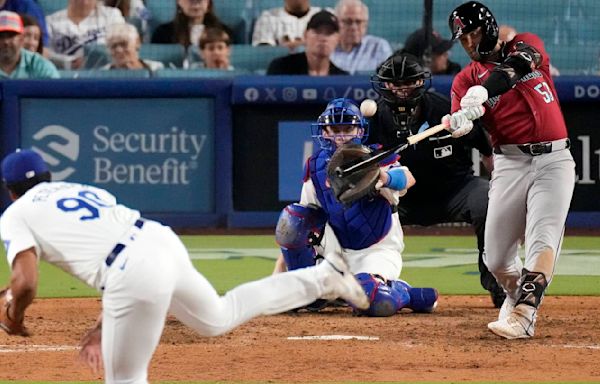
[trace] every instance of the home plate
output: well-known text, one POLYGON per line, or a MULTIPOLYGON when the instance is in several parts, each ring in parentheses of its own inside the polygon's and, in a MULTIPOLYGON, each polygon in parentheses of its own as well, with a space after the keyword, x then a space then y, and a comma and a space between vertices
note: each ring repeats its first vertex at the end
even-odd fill
POLYGON ((289 340, 379 340, 379 337, 375 336, 370 336, 348 335, 315 335, 313 336, 291 336, 286 338, 289 340))

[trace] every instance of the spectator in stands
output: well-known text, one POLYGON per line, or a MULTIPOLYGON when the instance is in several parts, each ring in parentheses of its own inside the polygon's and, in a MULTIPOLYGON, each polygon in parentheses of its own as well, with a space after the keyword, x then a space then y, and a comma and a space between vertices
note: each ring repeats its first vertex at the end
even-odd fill
POLYGON ((219 27, 225 30, 232 37, 232 29, 222 23, 214 12, 212 0, 170 0, 177 1, 176 12, 173 20, 167 23, 158 26, 152 36, 151 42, 158 44, 180 44, 187 48, 191 46, 198 46, 201 35, 205 27, 219 27))
POLYGON ((27 14, 32 16, 37 20, 41 30, 42 34, 42 38, 44 46, 48 46, 48 33, 46 25, 45 16, 43 11, 39 4, 34 0, 0 0, 0 11, 5 10, 10 11, 21 14, 27 14))
POLYGON ((128 23, 134 25, 143 36, 150 40, 148 22, 150 18, 150 12, 146 7, 143 0, 103 0, 106 6, 118 8, 128 23))
POLYGON ((58 78, 59 76, 57 69, 51 62, 37 53, 24 49, 24 29, 22 19, 17 13, 9 11, 0 11, 0 79, 23 79, 58 78))
POLYGON ((304 45, 304 33, 307 27, 307 24, 313 15, 320 11, 321 7, 314 7, 310 5, 310 0, 285 0, 283 7, 269 9, 262 12, 254 26, 252 41, 252 45, 257 46, 257 45, 284 46, 288 48, 291 53, 296 51, 298 47, 304 45))
POLYGON ((368 28, 369 14, 368 7, 360 0, 340 0, 335 7, 335 13, 340 22, 340 41, 331 57, 331 61, 340 68, 352 74, 358 71, 367 71, 372 72, 384 61, 391 55, 392 51, 389 42, 382 38, 366 34, 368 28))
MULTIPOLYGON (((509 25, 504 24, 499 26, 498 39, 503 42, 509 42, 515 37, 518 32, 514 27, 509 25)), ((560 72, 557 68, 550 64, 550 76, 559 76, 560 72)))
POLYGON ((205 28, 200 38, 199 46, 202 59, 201 68, 228 70, 234 70, 234 67, 230 64, 231 50, 231 39, 228 33, 224 29, 216 27, 211 27, 209 28, 205 28))
POLYGON ((333 64, 330 60, 330 56, 337 45, 339 41, 339 25, 337 17, 327 10, 322 10, 315 14, 309 21, 307 25, 307 29, 304 34, 305 46, 305 51, 274 59, 270 64, 267 71, 267 75, 307 75, 316 76, 339 75, 348 74, 348 72, 344 71, 333 64))
POLYGON ((67 8, 47 16, 47 23, 50 40, 49 46, 50 50, 50 58, 59 68, 68 69, 81 69, 84 64, 84 46, 96 44, 105 45, 107 31, 110 25, 126 22, 118 9, 106 6, 96 0, 69 0, 67 8))
POLYGON ((26 14, 20 14, 24 27, 24 48, 30 51, 40 53, 38 54, 44 55, 44 45, 42 39, 42 33, 41 28, 36 18, 30 15, 26 14))
POLYGON ((454 75, 461 71, 461 67, 459 64, 449 60, 449 51, 453 45, 452 41, 443 39, 438 32, 433 31, 430 39, 431 49, 431 55, 430 60, 424 57, 427 46, 426 39, 426 32, 423 28, 415 31, 407 37, 403 47, 400 51, 404 53, 408 53, 417 57, 421 62, 427 66, 429 60, 429 65, 430 72, 435 75, 454 75))
POLYGON ((119 69, 148 70, 151 75, 156 71, 165 67, 162 62, 143 59, 139 58, 139 51, 141 44, 141 40, 138 31, 133 25, 125 23, 112 25, 107 34, 106 39, 111 58, 111 62, 100 69, 106 70, 119 69))

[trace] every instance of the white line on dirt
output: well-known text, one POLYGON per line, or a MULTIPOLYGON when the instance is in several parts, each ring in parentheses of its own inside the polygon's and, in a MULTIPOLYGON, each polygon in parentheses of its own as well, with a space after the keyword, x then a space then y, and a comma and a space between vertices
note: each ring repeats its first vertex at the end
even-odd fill
POLYGON ((312 336, 291 336, 286 338, 289 340, 371 340, 369 341, 375 340, 379 340, 379 337, 375 336, 369 336, 347 335, 316 335, 312 336))
POLYGON ((32 352, 51 352, 64 351, 77 350, 80 348, 77 346, 61 345, 0 345, 0 353, 9 353, 32 352))
POLYGON ((599 349, 600 351, 600 345, 572 345, 569 344, 560 346, 559 347, 567 348, 582 349, 599 349))

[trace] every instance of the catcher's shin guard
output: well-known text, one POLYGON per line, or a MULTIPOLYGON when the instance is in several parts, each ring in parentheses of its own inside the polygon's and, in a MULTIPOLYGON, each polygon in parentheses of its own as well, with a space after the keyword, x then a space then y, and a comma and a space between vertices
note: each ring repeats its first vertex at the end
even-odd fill
POLYGON ((399 291, 403 290, 407 292, 410 298, 409 303, 403 307, 408 308, 417 313, 430 313, 434 311, 437 306, 437 302, 439 294, 436 288, 412 288, 409 284, 402 280, 394 280, 390 282, 392 288, 399 291))

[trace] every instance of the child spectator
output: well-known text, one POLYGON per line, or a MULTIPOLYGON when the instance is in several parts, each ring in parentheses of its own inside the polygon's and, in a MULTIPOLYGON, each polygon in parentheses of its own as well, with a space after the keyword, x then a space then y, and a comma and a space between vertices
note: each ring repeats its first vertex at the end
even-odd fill
POLYGON ((229 35, 224 29, 216 27, 210 27, 204 29, 199 41, 200 54, 203 61, 202 68, 229 70, 233 70, 235 68, 230 64, 231 50, 231 40, 229 35))

